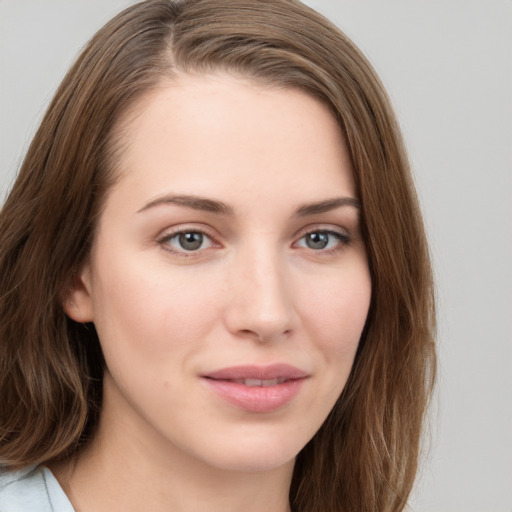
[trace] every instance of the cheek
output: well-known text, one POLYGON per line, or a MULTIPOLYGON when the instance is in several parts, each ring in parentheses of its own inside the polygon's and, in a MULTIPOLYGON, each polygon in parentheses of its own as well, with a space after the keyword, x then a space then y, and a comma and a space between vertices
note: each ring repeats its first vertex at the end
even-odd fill
POLYGON ((301 292, 305 323, 311 331, 311 337, 327 351, 329 355, 345 359, 348 355, 354 355, 367 317, 371 296, 371 281, 366 264, 348 268, 346 271, 334 272, 322 281, 314 283, 307 287, 310 293, 301 292))
POLYGON ((219 291, 212 281, 212 277, 207 275, 201 276, 185 272, 174 272, 167 266, 151 271, 139 261, 135 264, 119 264, 114 268, 102 268, 94 299, 95 324, 105 352, 113 351, 114 347, 122 345, 123 352, 127 355, 134 352, 140 357, 160 359, 167 352, 175 352, 182 346, 191 350, 197 343, 211 328, 216 318, 219 301, 219 291))
POLYGON ((371 297, 371 282, 367 266, 363 264, 347 267, 346 271, 333 272, 329 279, 317 282, 317 286, 309 288, 312 292, 303 295, 304 314, 303 323, 308 338, 315 348, 317 367, 321 369, 318 375, 320 388, 311 406, 321 408, 320 416, 325 418, 338 399, 349 377, 367 316, 371 297))

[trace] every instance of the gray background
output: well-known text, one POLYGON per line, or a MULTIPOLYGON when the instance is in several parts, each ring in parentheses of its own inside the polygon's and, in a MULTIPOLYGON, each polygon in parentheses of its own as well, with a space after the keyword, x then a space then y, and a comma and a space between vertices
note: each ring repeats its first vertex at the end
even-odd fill
MULTIPOLYGON (((512 512, 512 301, 512 150, 512 2, 508 0, 385 0, 313 0, 306 2, 332 19, 359 45, 377 69, 389 91, 406 137, 431 242, 438 287, 440 373, 436 399, 431 416, 431 441, 410 508, 417 512, 512 512)), ((77 52, 96 29, 131 1, 123 0, 0 0, 0 200, 12 183, 22 155, 51 96, 77 52)))

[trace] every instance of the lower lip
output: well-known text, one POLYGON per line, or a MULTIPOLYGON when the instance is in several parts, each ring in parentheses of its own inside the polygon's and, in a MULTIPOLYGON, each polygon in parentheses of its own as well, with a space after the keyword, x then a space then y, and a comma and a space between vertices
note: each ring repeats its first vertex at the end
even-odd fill
POLYGON ((300 390, 305 378, 294 379, 272 386, 249 386, 225 380, 218 380, 207 378, 203 378, 204 382, 218 395, 233 405, 246 411, 251 412, 262 413, 271 412, 283 407, 294 399, 300 390))

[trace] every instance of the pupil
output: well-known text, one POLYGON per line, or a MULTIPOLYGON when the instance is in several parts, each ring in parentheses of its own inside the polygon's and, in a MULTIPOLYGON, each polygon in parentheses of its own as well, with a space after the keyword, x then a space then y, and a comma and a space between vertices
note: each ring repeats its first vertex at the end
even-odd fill
POLYGON ((203 240, 203 234, 196 232, 191 232, 187 233, 183 233, 179 235, 179 243, 183 249, 188 250, 196 250, 200 248, 202 244, 203 240))
POLYGON ((307 235, 306 243, 309 248, 314 249, 321 249, 325 248, 328 244, 328 234, 324 233, 311 233, 307 235))

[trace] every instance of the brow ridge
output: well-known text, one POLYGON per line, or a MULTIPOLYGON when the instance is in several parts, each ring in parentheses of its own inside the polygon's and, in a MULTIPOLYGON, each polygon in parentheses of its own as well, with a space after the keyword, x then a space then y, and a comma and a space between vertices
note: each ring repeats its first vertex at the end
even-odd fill
POLYGON ((233 216, 234 212, 233 208, 220 201, 192 195, 164 195, 166 196, 159 197, 151 201, 141 208, 137 213, 142 212, 157 206, 169 204, 174 204, 187 207, 196 210, 205 211, 210 213, 233 216))
POLYGON ((295 215, 301 217, 323 213, 342 207, 348 206, 360 209, 361 207, 361 203, 358 199, 350 197, 337 197, 322 201, 310 203, 302 206, 296 210, 295 215))
MULTIPOLYGON (((194 209, 211 213, 230 216, 234 215, 234 209, 221 201, 211 199, 193 195, 187 195, 182 194, 178 195, 167 195, 153 199, 136 212, 139 213, 158 206, 169 204, 174 204, 194 209)), ((300 207, 295 211, 294 216, 303 217, 327 212, 342 207, 349 206, 361 209, 361 204, 358 199, 350 197, 337 197, 321 201, 309 203, 300 207)))

